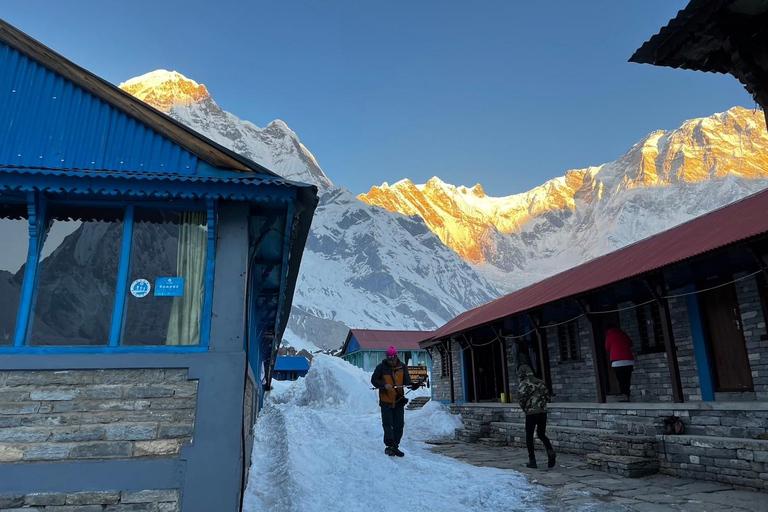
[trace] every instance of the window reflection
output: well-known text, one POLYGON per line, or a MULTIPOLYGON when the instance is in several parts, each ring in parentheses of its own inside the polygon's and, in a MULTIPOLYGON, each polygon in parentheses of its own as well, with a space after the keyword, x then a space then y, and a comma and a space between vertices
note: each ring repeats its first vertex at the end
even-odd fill
POLYGON ((123 227, 123 211, 51 205, 49 209, 50 226, 42 250, 30 341, 31 345, 108 345, 110 326, 116 287, 123 227))
POLYGON ((134 222, 131 255, 131 269, 126 297, 127 304, 123 345, 199 345, 200 335, 207 242, 207 221, 205 212, 188 212, 154 211, 137 209, 134 222), (182 278, 184 290, 177 295, 158 296, 157 278, 182 278), (148 294, 137 296, 130 292, 131 284, 140 279, 146 280, 151 288, 148 294))
POLYGON ((14 340, 14 334, 21 290, 26 264, 29 241, 29 230, 26 204, 0 204, 0 240, 2 240, 0 255, 0 346, 12 345, 14 340))

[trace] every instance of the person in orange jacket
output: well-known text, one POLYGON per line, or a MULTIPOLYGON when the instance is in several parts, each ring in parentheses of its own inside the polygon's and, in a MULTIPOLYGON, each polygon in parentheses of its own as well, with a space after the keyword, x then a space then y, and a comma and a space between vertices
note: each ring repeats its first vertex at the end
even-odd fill
POLYGON ((407 400, 404 395, 404 387, 409 386, 413 390, 418 389, 420 385, 412 382, 406 366, 398 359, 396 347, 390 346, 386 352, 387 359, 381 362, 375 369, 371 379, 372 385, 379 390, 379 402, 384 433, 385 453, 390 456, 397 456, 401 457, 405 455, 399 448, 404 428, 404 410, 407 400))
POLYGON ((616 374, 619 385, 621 396, 620 401, 630 401, 631 378, 634 367, 634 357, 632 351, 633 343, 627 334, 619 328, 611 325, 606 334, 605 348, 613 369, 616 374))

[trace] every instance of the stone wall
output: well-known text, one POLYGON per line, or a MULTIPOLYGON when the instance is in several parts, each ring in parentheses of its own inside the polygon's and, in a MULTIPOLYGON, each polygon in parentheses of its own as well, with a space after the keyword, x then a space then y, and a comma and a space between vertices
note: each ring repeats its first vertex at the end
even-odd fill
POLYGON ((559 344, 556 328, 546 329, 548 348, 550 356, 550 369, 552 381, 553 401, 562 402, 593 402, 597 400, 597 389, 595 380, 594 363, 587 321, 583 316, 578 321, 579 344, 578 351, 580 358, 576 361, 561 361, 559 344))
MULTIPOLYGON (((442 358, 448 356, 442 354, 436 347, 432 352, 432 374, 431 381, 432 395, 433 399, 441 401, 450 401, 451 397, 451 384, 448 376, 441 376, 442 358)), ((454 396, 455 401, 459 402, 464 401, 463 390, 462 367, 462 352, 461 348, 457 342, 453 341, 450 345, 452 353, 453 366, 454 396)))
POLYGON ((179 490, 145 490, 136 492, 120 491, 80 492, 72 493, 44 493, 0 495, 0 512, 42 511, 52 512, 180 512, 179 490))
POLYGON ((660 448, 664 452, 659 455, 661 472, 669 475, 715 481, 740 486, 768 490, 768 441, 719 438, 702 438, 698 436, 680 435, 682 436, 658 436, 660 448))
POLYGON ((0 462, 23 462, 102 459, 164 458, 178 457, 181 446, 192 442, 197 395, 197 381, 187 380, 187 369, 117 369, 111 370, 37 371, 0 371, 0 462))
MULTIPOLYGON (((768 407, 764 404, 718 404, 701 402, 688 404, 655 403, 651 404, 616 403, 606 404, 549 404, 547 434, 557 451, 581 454, 594 454, 598 452, 612 455, 657 458, 660 472, 672 475, 711 480, 758 489, 768 489, 768 407), (684 435, 664 435, 663 418, 673 414, 681 418, 685 426, 684 435)), ((457 429, 456 438, 470 443, 489 438, 494 445, 525 446, 524 415, 518 406, 507 404, 456 404, 449 407, 452 413, 462 415, 463 429, 457 429)))
MULTIPOLYGON (((672 329, 677 351, 677 358, 684 398, 685 402, 702 402, 701 390, 697 363, 690 326, 690 320, 687 302, 684 297, 668 299, 672 324, 672 329)), ((682 289, 670 290, 670 296, 683 293, 682 289)))
POLYGON ((514 340, 505 340, 505 345, 507 360, 507 366, 509 381, 510 397, 506 400, 509 402, 515 402, 517 399, 517 392, 519 383, 516 372, 517 368, 517 348, 514 340))
MULTIPOLYGON (((736 291, 739 302, 742 325, 752 376, 754 388, 754 399, 761 400, 768 400, 768 333, 758 286, 757 276, 753 276, 736 283, 736 291)), ((764 300, 768 300, 767 296, 764 300)))
POLYGON ((635 365, 632 377, 631 393, 634 400, 648 402, 672 401, 672 395, 666 351, 643 353, 637 314, 632 302, 619 303, 617 308, 628 308, 619 312, 620 326, 627 334, 633 342, 633 353, 635 357, 635 365))

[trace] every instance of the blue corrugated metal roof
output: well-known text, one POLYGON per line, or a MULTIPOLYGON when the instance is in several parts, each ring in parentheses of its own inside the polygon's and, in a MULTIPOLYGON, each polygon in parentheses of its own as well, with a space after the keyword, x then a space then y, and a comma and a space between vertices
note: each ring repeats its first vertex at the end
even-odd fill
MULTIPOLYGON (((66 171, 45 169, 7 168, 0 165, 0 191, 19 192, 35 191, 133 197, 189 198, 204 198, 246 200, 257 198, 265 200, 283 198, 293 198, 296 190, 294 183, 267 175, 237 173, 238 177, 220 176, 191 176, 172 174, 134 173, 101 170, 93 171, 66 171), (263 187, 274 187, 267 190, 263 187)), ((303 188, 311 188, 308 184, 303 188)))
POLYGON ((304 356, 281 356, 277 358, 275 365, 274 371, 308 371, 310 367, 309 361, 304 356))
POLYGON ((7 45, 0 42, 0 160, 0 164, 17 166, 78 169, 108 169, 122 171, 162 173, 194 174, 199 159, 195 155, 52 71, 7 45))

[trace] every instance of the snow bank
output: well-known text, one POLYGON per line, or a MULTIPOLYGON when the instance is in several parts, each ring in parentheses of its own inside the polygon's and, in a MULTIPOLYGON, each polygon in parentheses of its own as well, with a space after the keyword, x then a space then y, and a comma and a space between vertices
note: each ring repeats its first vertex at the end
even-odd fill
POLYGON ((386 512, 421 511, 457 512, 497 510, 541 510, 541 488, 530 485, 522 475, 513 471, 476 467, 431 452, 422 441, 450 435, 461 422, 438 403, 429 403, 419 411, 406 411, 405 435, 400 446, 407 454, 404 458, 388 457, 383 452, 383 436, 376 391, 370 389, 370 374, 361 370, 338 358, 318 354, 306 377, 291 383, 287 389, 275 389, 269 396, 256 424, 251 468, 244 506, 246 512, 277 511, 282 512, 320 510, 326 511, 375 510, 386 512))

